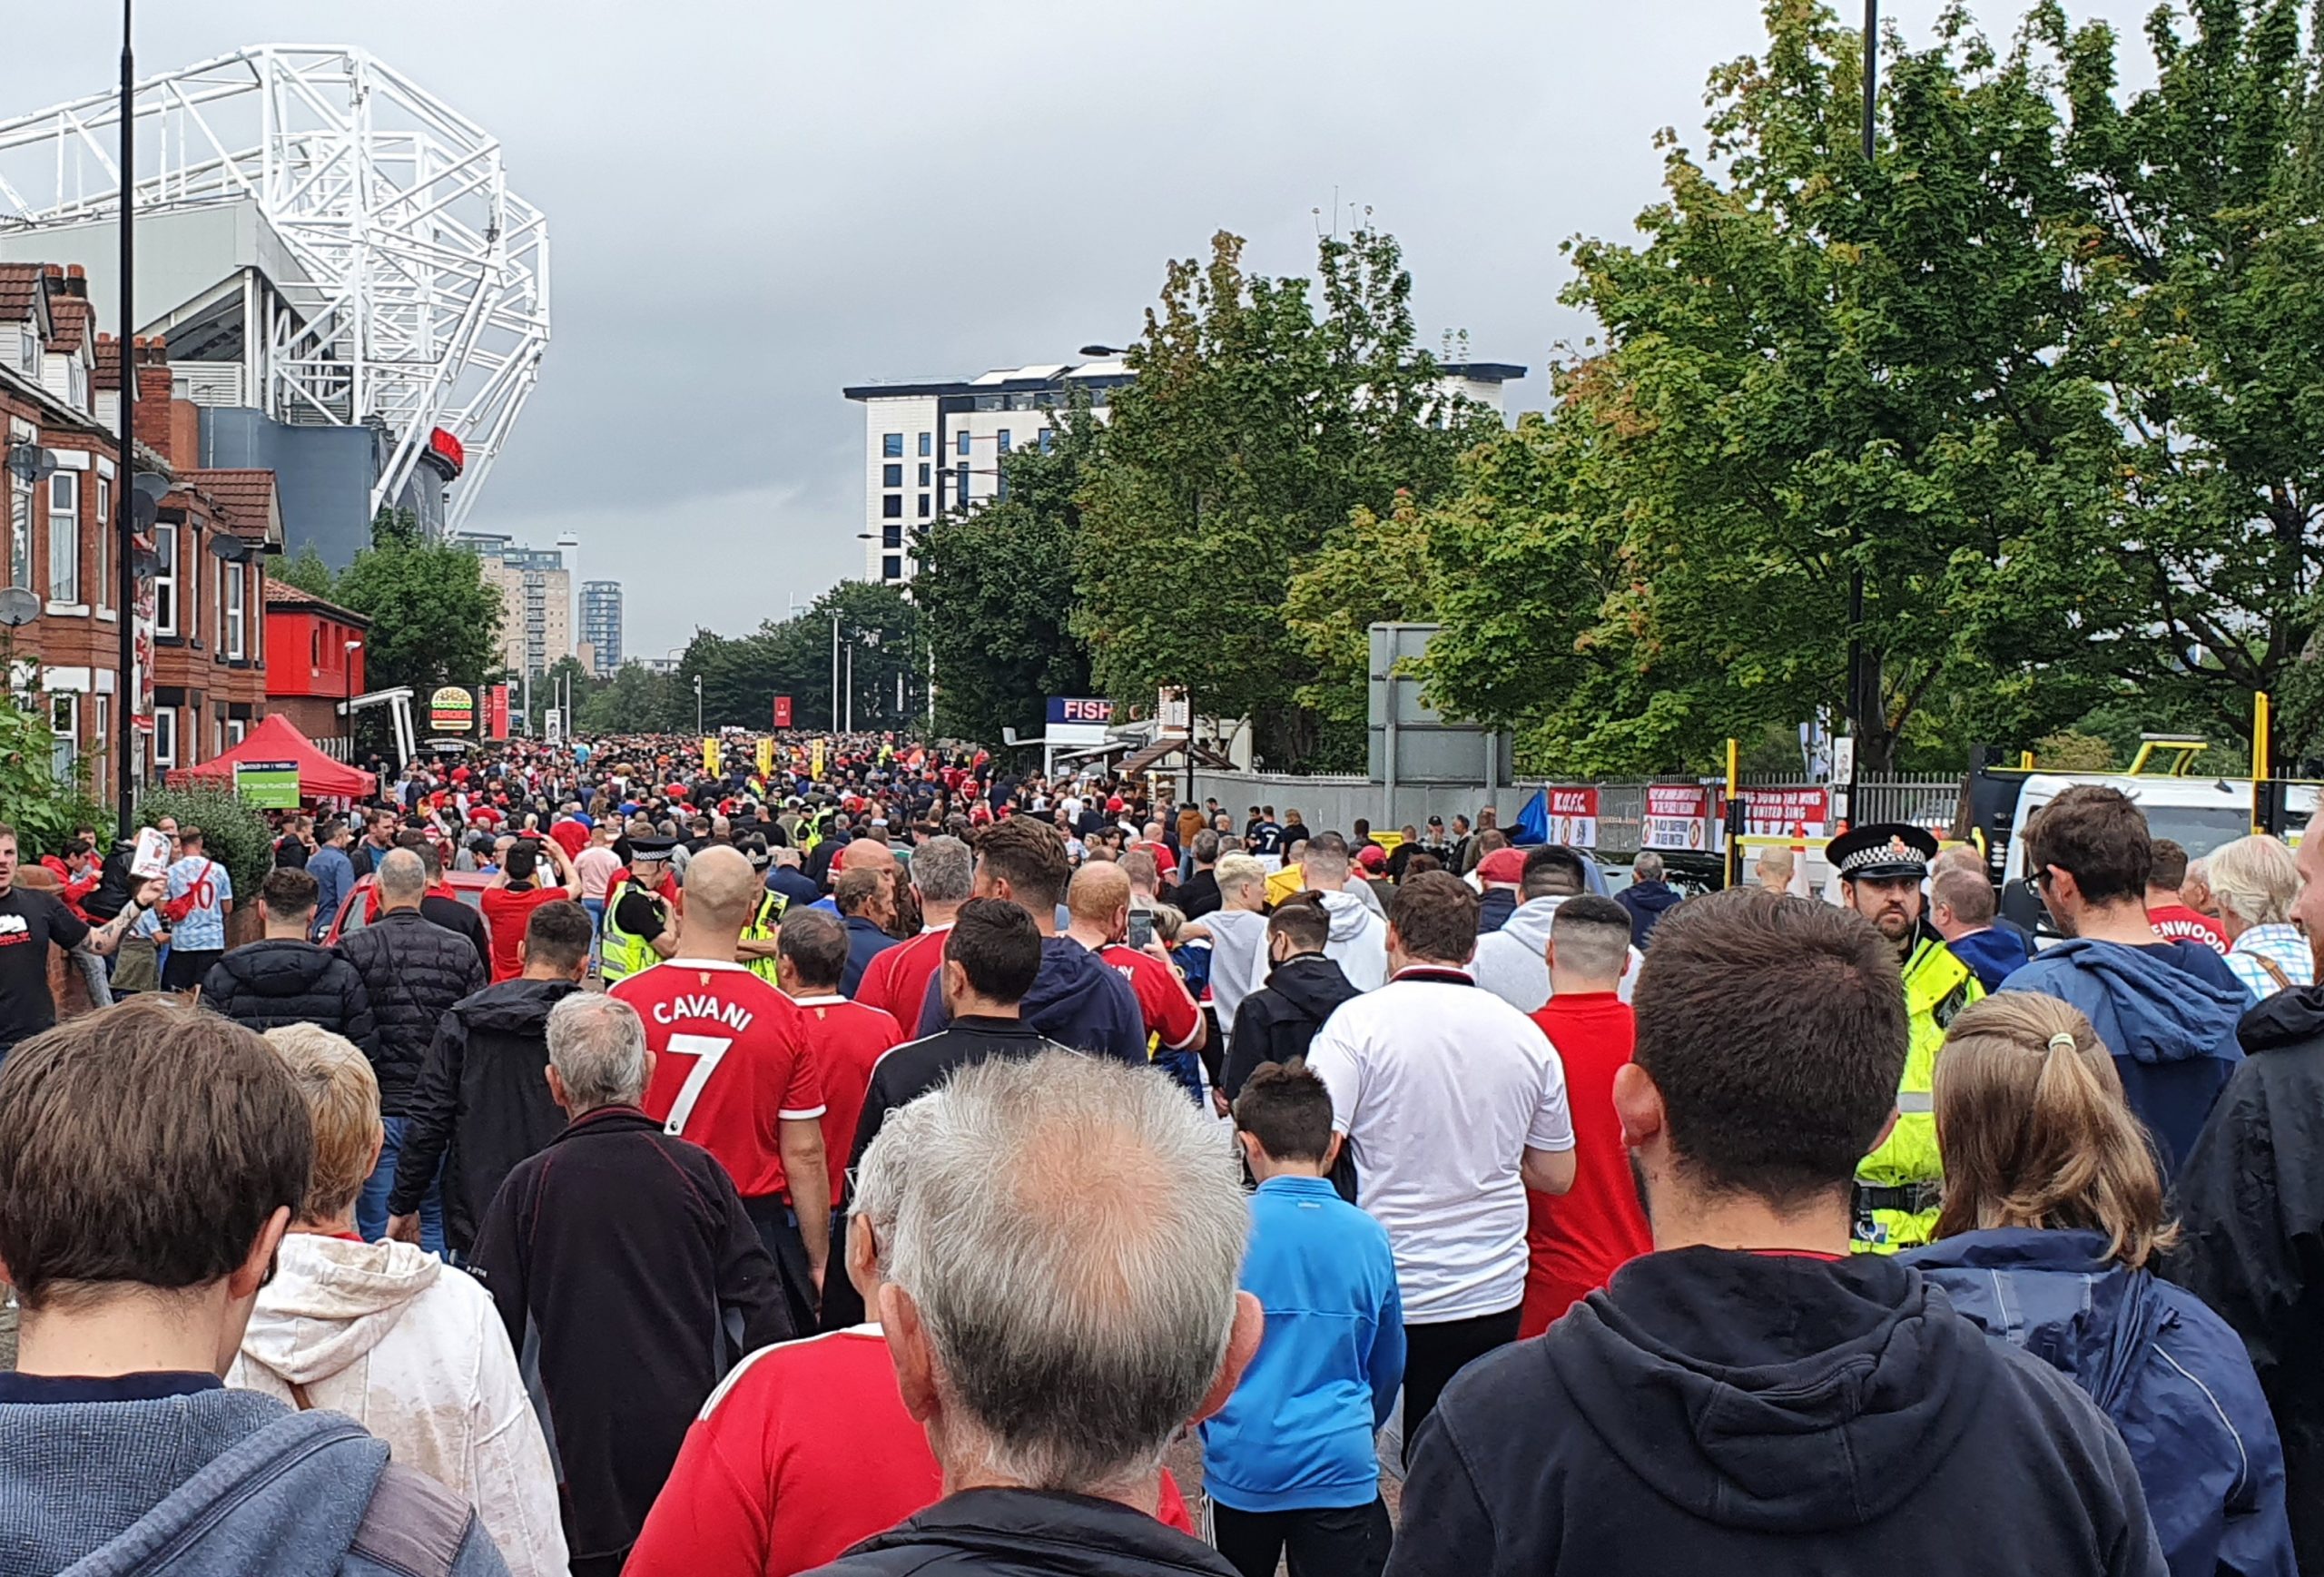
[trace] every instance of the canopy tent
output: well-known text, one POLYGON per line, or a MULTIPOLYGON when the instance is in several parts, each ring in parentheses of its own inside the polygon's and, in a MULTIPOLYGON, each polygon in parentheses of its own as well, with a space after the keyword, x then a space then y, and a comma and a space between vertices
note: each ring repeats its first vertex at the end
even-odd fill
POLYGON ((210 761, 169 774, 171 781, 223 780, 231 785, 237 763, 295 762, 298 765, 301 798, 367 798, 376 791, 375 774, 345 764, 320 751, 284 716, 277 713, 261 719, 240 744, 210 761))

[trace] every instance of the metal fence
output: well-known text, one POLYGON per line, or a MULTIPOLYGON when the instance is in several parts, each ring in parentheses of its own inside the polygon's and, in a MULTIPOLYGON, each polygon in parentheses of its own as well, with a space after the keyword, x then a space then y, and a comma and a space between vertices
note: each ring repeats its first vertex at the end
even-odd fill
MULTIPOLYGON (((1432 813, 1450 822, 1456 813, 1475 821, 1482 807, 1492 806, 1502 827, 1509 826, 1538 789, 1554 786, 1590 786, 1598 789, 1598 852, 1615 856, 1633 855, 1640 847, 1647 789, 1650 783, 1695 784, 1706 780, 1686 776, 1601 781, 1528 779, 1492 792, 1480 785, 1398 784, 1393 791, 1362 775, 1309 775, 1198 771, 1194 777, 1196 799, 1216 797, 1239 822, 1248 805, 1273 805, 1279 814, 1295 808, 1309 827, 1346 832, 1359 817, 1384 832, 1423 823, 1432 813)), ((1939 830, 1953 827, 1959 813, 1964 781, 1959 775, 1923 774, 1865 774, 1857 780, 1854 822, 1905 821, 1939 830)), ((1746 788, 1819 787, 1796 777, 1746 775, 1746 788)))

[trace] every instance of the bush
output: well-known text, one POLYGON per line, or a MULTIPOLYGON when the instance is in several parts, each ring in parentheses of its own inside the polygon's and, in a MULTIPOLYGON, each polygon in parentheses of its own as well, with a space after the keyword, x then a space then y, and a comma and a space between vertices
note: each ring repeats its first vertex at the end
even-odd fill
POLYGON ((153 825, 162 815, 174 816, 182 829, 192 825, 202 830, 206 855, 226 868, 237 897, 248 902, 272 863, 272 833, 263 813, 229 788, 205 787, 187 788, 149 788, 137 804, 139 825, 153 825))
POLYGON ((60 783, 53 769, 54 741, 47 718, 36 708, 27 708, 0 689, 0 819, 16 829, 23 856, 29 862, 45 854, 62 854, 76 826, 84 823, 95 826, 103 838, 113 825, 113 814, 89 795, 84 770, 60 783))

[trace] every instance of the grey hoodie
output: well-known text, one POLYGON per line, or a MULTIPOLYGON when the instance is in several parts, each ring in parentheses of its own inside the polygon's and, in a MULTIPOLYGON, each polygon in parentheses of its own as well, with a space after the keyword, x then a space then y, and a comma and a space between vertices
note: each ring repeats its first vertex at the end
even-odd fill
MULTIPOLYGON (((293 1411, 271 1399, 238 1390, 215 1390, 149 1401, 0 1405, 0 1570, 82 1577, 391 1577, 398 1568, 350 1547, 389 1459, 389 1447, 339 1414, 293 1411)), ((458 1577, 505 1577, 507 1568, 472 1513, 452 1571, 458 1577)))
MULTIPOLYGON (((1517 907, 1500 928, 1479 938, 1472 971, 1478 984, 1524 1012, 1533 1012, 1547 1004, 1551 993, 1546 954, 1554 912, 1566 901, 1562 895, 1529 900, 1517 907)), ((1632 946, 1618 990, 1622 1001, 1630 1000, 1641 954, 1632 946)))
MULTIPOLYGON (((1360 991, 1374 991, 1387 981, 1386 925, 1374 910, 1346 892, 1322 892, 1321 902, 1331 921, 1324 955, 1339 964, 1348 981, 1360 991)), ((1265 983, 1272 968, 1265 931, 1260 932, 1253 957, 1252 980, 1265 983)))

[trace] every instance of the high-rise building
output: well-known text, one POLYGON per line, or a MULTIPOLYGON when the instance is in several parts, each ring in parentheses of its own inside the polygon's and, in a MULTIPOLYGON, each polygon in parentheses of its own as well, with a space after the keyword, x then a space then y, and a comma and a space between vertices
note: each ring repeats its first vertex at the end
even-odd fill
MULTIPOLYGON (((885 582, 910 581, 914 570, 910 532, 935 517, 968 511, 1002 494, 1001 458, 1021 446, 1049 446, 1056 409, 1071 405, 1076 390, 1085 391, 1100 420, 1107 415, 1113 391, 1135 381, 1136 374, 1119 359, 995 370, 971 379, 848 386, 842 394, 864 406, 866 423, 866 579, 885 582)), ((1501 362, 1442 363, 1440 388, 1502 412, 1503 383, 1526 377, 1526 367, 1501 362)))
POLYGON ((480 556, 485 581, 500 592, 503 613, 501 636, 504 666, 516 676, 540 675, 557 661, 574 655, 571 611, 572 582, 561 551, 519 547, 507 535, 463 532, 453 540, 480 556))
POLYGON ((582 644, 590 649, 592 671, 599 677, 609 677, 621 666, 623 659, 623 590, 620 582, 600 579, 583 582, 580 596, 580 633, 582 644))

